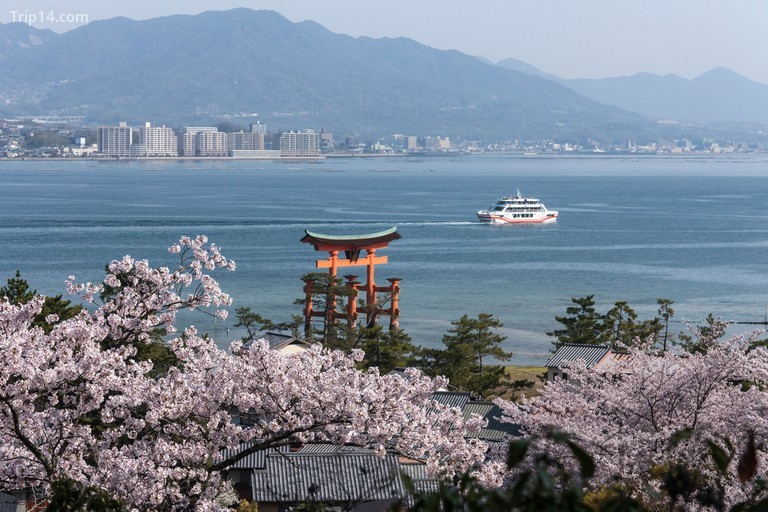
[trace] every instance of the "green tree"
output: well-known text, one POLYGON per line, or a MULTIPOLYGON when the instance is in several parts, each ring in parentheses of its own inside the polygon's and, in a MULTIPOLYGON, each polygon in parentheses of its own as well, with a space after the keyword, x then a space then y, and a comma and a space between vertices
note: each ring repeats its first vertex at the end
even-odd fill
POLYGON ((37 294, 37 290, 31 290, 27 281, 21 277, 20 271, 16 270, 15 277, 7 279, 7 285, 1 288, 0 289, 0 296, 4 297, 12 304, 16 305, 25 304, 32 300, 37 294))
POLYGON ((669 322, 674 313, 674 309, 671 307, 673 303, 671 300, 662 298, 657 298, 657 303, 659 307, 658 312, 660 318, 664 325, 663 344, 663 350, 667 351, 667 343, 669 339, 669 322))
POLYGON ((631 344, 635 331, 637 316, 636 312, 630 307, 626 301, 616 301, 613 308, 603 316, 603 329, 606 343, 615 348, 618 343, 625 345, 631 344))
MULTIPOLYGON (((351 328, 347 308, 349 300, 354 296, 354 291, 339 278, 333 278, 327 273, 308 273, 301 278, 306 283, 310 283, 310 297, 314 311, 322 312, 323 324, 320 329, 313 327, 307 335, 310 340, 322 343, 325 347, 349 352, 353 349, 364 350, 365 356, 360 366, 364 368, 378 367, 381 373, 387 373, 399 367, 407 366, 412 362, 416 348, 407 334, 401 329, 385 329, 372 321, 367 325, 359 321, 351 328)), ((237 321, 234 327, 244 327, 247 331, 242 341, 254 341, 265 331, 288 332, 295 337, 300 337, 300 327, 304 321, 303 315, 295 315, 290 322, 277 323, 252 311, 250 307, 240 307, 235 310, 237 321)), ((384 309, 389 297, 381 296, 376 306, 377 310, 384 309)), ((294 302, 306 306, 307 300, 306 296, 294 302)), ((364 312, 364 304, 358 304, 358 311, 364 312)))
MULTIPOLYGON (((54 296, 46 297, 41 312, 34 318, 33 325, 42 328, 46 333, 50 333, 53 328, 54 323, 48 322, 49 315, 56 315, 58 321, 63 321, 75 317, 83 308, 78 305, 72 305, 71 301, 63 299, 61 294, 54 296)), ((37 290, 30 289, 28 282, 22 278, 20 272, 17 270, 14 277, 7 280, 7 285, 0 289, 0 296, 5 298, 12 304, 18 305, 27 303, 38 295, 37 290)))
POLYGON ((660 319, 656 317, 636 323, 634 327, 634 333, 633 340, 637 338, 641 340, 645 340, 652 336, 656 339, 663 328, 660 319))
POLYGON ((662 328, 659 318, 639 321, 636 313, 626 301, 617 301, 611 309, 605 314, 599 313, 595 307, 594 295, 583 297, 571 297, 573 305, 566 308, 566 316, 555 316, 555 320, 564 326, 545 334, 555 337, 553 352, 564 343, 598 345, 605 344, 615 347, 619 345, 631 346, 637 338, 644 340, 652 336, 658 335, 662 328))
MULTIPOLYGON (((346 309, 347 300, 356 294, 354 290, 345 284, 341 278, 332 276, 325 272, 315 272, 302 275, 305 285, 309 285, 313 311, 322 313, 323 320, 319 329, 312 324, 311 329, 305 330, 305 338, 320 342, 329 348, 349 351, 353 347, 357 339, 355 330, 349 328, 349 316, 346 309)), ((307 297, 295 300, 295 304, 300 304, 306 307, 307 297)))
POLYGON ((416 349, 409 336, 401 329, 385 329, 378 324, 371 327, 359 327, 358 331, 356 347, 364 351, 365 356, 361 366, 365 368, 377 367, 382 375, 398 368, 409 366, 413 360, 416 349))
POLYGON ((591 344, 596 345, 604 342, 604 334, 603 315, 599 314, 595 307, 594 295, 583 297, 571 297, 573 305, 566 308, 566 316, 556 316, 555 320, 564 326, 545 334, 555 337, 553 353, 561 345, 566 343, 585 344, 591 344))
POLYGON ((704 324, 693 328, 699 332, 696 336, 692 336, 682 333, 678 337, 677 345, 684 349, 688 353, 700 353, 704 354, 714 345, 720 342, 720 338, 724 335, 728 324, 717 318, 710 313, 705 319, 704 324))
POLYGON ((615 348, 619 345, 630 346, 634 344, 636 339, 644 340, 651 336, 657 335, 661 329, 661 324, 658 318, 654 318, 649 320, 638 321, 638 317, 635 311, 630 307, 626 301, 617 301, 612 309, 607 312, 603 318, 603 329, 606 343, 615 348))
POLYGON ((510 401, 517 403, 521 397, 522 393, 527 389, 531 389, 535 386, 535 382, 528 379, 519 379, 511 380, 510 378, 509 388, 511 391, 510 401))
POLYGON ((276 323, 252 311, 251 307, 238 307, 235 311, 237 321, 233 327, 244 327, 246 330, 246 334, 242 339, 243 342, 254 341, 259 339, 260 334, 267 331, 280 332, 290 332, 293 337, 300 337, 300 326, 303 321, 303 317, 295 314, 290 322, 276 323))
POLYGON ((495 331, 503 326, 500 320, 487 313, 480 313, 476 319, 463 315, 458 321, 450 322, 453 326, 442 339, 445 349, 422 349, 419 362, 423 370, 430 375, 442 375, 448 378, 452 386, 482 396, 496 391, 508 384, 508 380, 504 366, 485 363, 487 358, 503 361, 511 358, 513 353, 502 350, 501 345, 506 338, 495 331))
POLYGON ((70 142, 68 138, 55 131, 48 130, 46 131, 40 131, 30 132, 25 139, 25 147, 35 149, 45 147, 59 147, 67 145, 70 142))

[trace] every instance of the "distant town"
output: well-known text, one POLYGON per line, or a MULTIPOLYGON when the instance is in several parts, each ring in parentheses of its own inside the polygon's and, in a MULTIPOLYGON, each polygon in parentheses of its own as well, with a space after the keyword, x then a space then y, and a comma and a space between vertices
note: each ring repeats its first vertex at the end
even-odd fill
POLYGON ((547 140, 541 141, 500 141, 454 140, 447 136, 393 134, 374 139, 346 136, 341 140, 335 138, 333 133, 325 130, 304 129, 270 132, 266 124, 259 122, 249 123, 247 127, 225 122, 212 126, 186 126, 180 129, 164 126, 153 126, 149 121, 136 127, 124 122, 113 125, 94 126, 85 124, 82 117, 42 116, 0 120, 0 158, 229 158, 252 159, 316 159, 335 156, 418 155, 441 155, 501 152, 528 154, 552 153, 625 154, 708 154, 755 153, 768 151, 768 144, 732 141, 724 142, 706 138, 699 140, 682 139, 663 143, 637 144, 630 140, 622 145, 603 145, 596 141, 583 143, 547 140))

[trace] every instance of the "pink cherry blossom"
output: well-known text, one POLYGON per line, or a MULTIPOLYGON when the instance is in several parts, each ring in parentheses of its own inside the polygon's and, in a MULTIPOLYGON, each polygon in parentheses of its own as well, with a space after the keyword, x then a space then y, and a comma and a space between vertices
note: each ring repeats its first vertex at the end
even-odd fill
MULTIPOLYGON (((768 435, 768 396, 765 391, 768 380, 768 353, 763 348, 751 349, 760 332, 735 336, 728 340, 712 343, 724 333, 720 328, 706 334, 694 329, 694 334, 712 339, 699 339, 709 347, 706 353, 657 353, 645 347, 631 349, 628 356, 611 365, 593 371, 575 362, 567 369, 568 379, 548 383, 539 397, 516 404, 499 401, 507 421, 519 423, 527 434, 540 434, 552 428, 566 432, 595 458, 597 469, 595 486, 619 482, 641 495, 651 486, 659 489, 659 481, 650 478, 651 470, 667 464, 681 462, 724 486, 727 506, 746 500, 758 489, 753 482, 768 477, 768 466, 759 464, 757 478, 745 484, 738 479, 736 462, 731 463, 725 477, 717 471, 707 444, 709 440, 728 451, 728 442, 732 444, 734 461, 743 454, 751 432, 760 440, 768 435), (673 435, 687 429, 693 433, 693 437, 676 444, 672 442, 673 435)), ((759 442, 758 460, 766 460, 766 447, 759 442)))
POLYGON ((434 473, 446 475, 479 467, 488 447, 465 436, 482 425, 477 418, 465 420, 459 411, 432 402, 431 394, 445 383, 410 369, 405 377, 355 369, 361 353, 349 355, 317 347, 288 357, 270 349, 266 341, 257 342, 246 348, 236 341, 226 352, 192 326, 176 326, 177 313, 182 310, 210 310, 223 319, 232 300, 207 271, 236 268, 203 236, 183 238, 169 250, 180 259, 175 269, 151 266, 148 261, 125 257, 110 263, 102 284, 77 283, 73 276, 66 282, 70 291, 80 296, 89 306, 72 319, 55 323, 49 335, 31 323, 44 304, 41 296, 19 307, 0 300, 0 351, 4 356, 0 371, 0 489, 34 488, 44 494, 57 479, 68 478, 106 491, 136 510, 177 509, 220 510, 216 497, 229 489, 220 472, 235 463, 238 458, 222 459, 222 450, 250 443, 252 451, 297 442, 353 443, 379 451, 393 450, 425 462, 434 473), (136 360, 137 347, 155 337, 158 330, 180 334, 166 341, 180 363, 158 377, 151 376, 153 362, 136 360), (249 415, 254 424, 232 421, 238 411, 249 415))

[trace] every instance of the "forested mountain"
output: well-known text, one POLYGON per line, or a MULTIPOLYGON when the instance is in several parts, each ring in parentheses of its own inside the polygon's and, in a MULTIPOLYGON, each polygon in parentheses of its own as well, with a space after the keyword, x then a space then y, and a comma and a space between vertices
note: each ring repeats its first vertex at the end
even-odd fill
POLYGON ((505 59, 497 64, 502 67, 549 79, 570 88, 579 94, 604 104, 635 112, 654 120, 705 123, 758 123, 765 124, 768 120, 768 85, 752 81, 726 68, 717 67, 691 80, 673 74, 664 76, 648 73, 639 73, 631 76, 596 79, 563 79, 544 72, 523 62, 513 59, 505 59))
MULTIPOLYGON (((566 137, 625 140, 631 134, 652 132, 654 125, 638 115, 589 100, 551 81, 492 65, 456 51, 437 50, 408 39, 375 39, 335 34, 313 22, 292 23, 273 11, 235 10, 165 17, 142 21, 116 18, 89 24, 4 55, 0 75, 2 108, 6 114, 57 114, 84 115, 97 122, 155 120, 169 125, 246 112, 258 113, 258 119, 276 129, 325 128, 341 133, 382 134, 393 133, 447 135, 453 137, 527 140, 566 137)), ((26 25, 2 25, 2 33, 22 30, 26 25)))

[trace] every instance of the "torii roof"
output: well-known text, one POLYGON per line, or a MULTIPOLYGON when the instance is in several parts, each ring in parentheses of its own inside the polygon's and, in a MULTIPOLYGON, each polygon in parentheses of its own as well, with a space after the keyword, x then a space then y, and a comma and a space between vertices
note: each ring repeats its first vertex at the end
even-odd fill
POLYGON ((311 244, 319 251, 328 251, 332 250, 349 251, 371 248, 375 249, 380 248, 387 247, 390 241, 401 238, 401 236, 397 231, 397 225, 386 230, 374 233, 355 235, 333 235, 321 234, 306 230, 301 242, 311 244))

